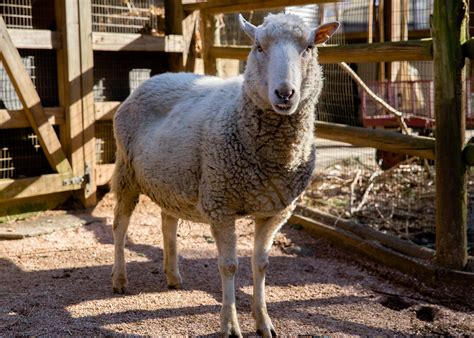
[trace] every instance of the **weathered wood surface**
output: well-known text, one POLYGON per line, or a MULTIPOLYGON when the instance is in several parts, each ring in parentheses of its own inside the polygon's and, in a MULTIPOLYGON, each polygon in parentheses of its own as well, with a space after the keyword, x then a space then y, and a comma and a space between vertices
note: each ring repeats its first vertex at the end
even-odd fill
POLYGON ((216 58, 218 57, 213 51, 216 47, 213 46, 216 44, 215 37, 215 33, 217 29, 215 16, 206 10, 201 10, 200 14, 201 16, 201 33, 203 44, 203 51, 202 55, 204 64, 204 70, 205 74, 210 75, 217 75, 217 65, 216 58))
POLYGON ((155 36, 138 34, 114 33, 99 32, 92 32, 92 44, 93 50, 102 51, 145 51, 182 53, 184 50, 184 44, 182 35, 155 36))
POLYGON ((108 101, 104 102, 96 102, 94 103, 95 109, 95 119, 98 120, 112 120, 115 113, 121 103, 120 101, 108 101))
POLYGON ((434 286, 439 287, 439 281, 452 286, 457 285, 462 287, 471 288, 474 283, 474 273, 442 268, 438 268, 426 261, 413 258, 385 247, 374 241, 369 241, 359 236, 348 231, 325 224, 304 216, 294 214, 289 220, 290 223, 301 225, 307 231, 318 237, 323 237, 330 241, 334 244, 353 251, 385 266, 396 269, 434 286))
POLYGON ((406 135, 396 132, 379 129, 372 129, 322 122, 316 122, 316 136, 326 139, 353 144, 357 146, 370 147, 382 150, 398 153, 421 157, 421 158, 434 159, 435 155, 434 149, 435 147, 435 142, 434 138, 425 137, 410 135, 406 135))
POLYGON ((175 53, 166 54, 167 62, 170 71, 174 72, 178 72, 183 71, 184 67, 183 62, 183 54, 182 54, 185 50, 183 35, 183 23, 184 15, 183 6, 181 1, 171 0, 164 0, 165 10, 165 33, 167 37, 173 34, 181 36, 181 44, 179 54, 175 53))
MULTIPOLYGON (((92 40, 92 7, 91 0, 81 0, 78 2, 79 16, 79 30, 81 79, 81 95, 83 127, 83 144, 84 162, 89 172, 94 174, 94 169, 96 160, 95 117, 93 88, 94 84, 93 68, 94 66, 92 40)), ((83 194, 80 196, 83 203, 86 207, 92 207, 97 203, 96 196, 96 189, 95 176, 90 174, 89 178, 84 187, 83 194)))
MULTIPOLYGON (((26 128, 31 126, 26 114, 25 110, 12 110, 0 109, 0 129, 22 128, 26 128)), ((50 125, 62 125, 65 123, 64 116, 64 109, 61 107, 47 107, 43 109, 50 125)))
POLYGON ((37 135, 50 165, 59 173, 66 173, 71 172, 71 167, 64 153, 60 142, 42 107, 40 99, 33 83, 21 60, 18 50, 14 47, 13 43, 8 34, 8 31, 2 17, 0 17, 0 48, 1 60, 19 97, 31 126, 37 135))
POLYGON ((80 189, 80 185, 67 185, 63 184, 64 179, 70 178, 70 174, 50 174, 37 177, 17 179, 4 179, 0 180, 0 202, 17 199, 38 196, 59 192, 70 191, 80 189))
POLYGON ((340 0, 265 0, 261 1, 249 0, 216 0, 212 1, 185 1, 183 6, 185 11, 202 10, 207 10, 211 13, 215 14, 219 13, 242 12, 263 9, 267 9, 301 5, 312 4, 317 4, 342 1, 340 0))
POLYGON ((312 208, 306 207, 302 205, 298 205, 295 211, 296 213, 331 226, 345 230, 367 240, 373 240, 378 242, 389 248, 406 255, 416 258, 431 261, 434 257, 435 251, 424 247, 419 246, 411 242, 399 238, 393 235, 387 234, 367 226, 356 223, 356 222, 337 217, 312 208))
POLYGON ((63 39, 62 44, 63 48, 59 49, 57 58, 58 68, 59 95, 60 105, 64 107, 66 123, 61 129, 61 142, 71 162, 73 176, 83 176, 85 165, 83 144, 84 146, 83 132, 84 128, 82 112, 82 94, 81 83, 82 79, 80 45, 80 33, 78 0, 58 0, 56 3, 56 14, 58 25, 58 31, 60 31, 63 39))
POLYGON ((435 102, 436 131, 436 260, 439 266, 461 270, 467 263, 467 169, 462 157, 463 146, 465 139, 465 113, 462 107, 462 70, 464 63, 462 44, 467 40, 468 2, 461 0, 435 0, 432 24, 434 46, 435 102))
POLYGON ((95 177, 97 186, 106 185, 110 182, 114 170, 115 164, 104 164, 96 166, 95 171, 95 177))
MULTIPOLYGON (((318 46, 319 58, 319 62, 323 64, 344 62, 349 63, 389 62, 394 61, 428 61, 433 59, 432 50, 432 39, 418 40, 391 42, 386 42, 367 44, 355 44, 332 46, 318 46)), ((250 47, 238 46, 214 46, 210 48, 210 53, 213 57, 222 58, 246 60, 250 51, 250 47)))
POLYGON ((61 48, 61 34, 57 32, 48 30, 26 29, 13 29, 9 28, 8 31, 13 42, 13 44, 16 48, 35 49, 57 49, 61 48))

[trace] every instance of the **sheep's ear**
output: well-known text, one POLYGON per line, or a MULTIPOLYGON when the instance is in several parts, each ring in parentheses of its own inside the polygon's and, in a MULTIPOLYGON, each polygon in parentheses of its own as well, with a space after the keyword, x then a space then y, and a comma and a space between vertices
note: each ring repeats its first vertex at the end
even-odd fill
POLYGON ((256 40, 255 39, 256 26, 255 26, 246 20, 244 18, 240 13, 239 15, 239 20, 241 29, 249 36, 252 41, 256 40))
POLYGON ((340 26, 340 22, 334 21, 336 22, 332 22, 324 24, 314 29, 313 30, 311 35, 312 39, 315 44, 321 44, 325 42, 337 31, 340 26))

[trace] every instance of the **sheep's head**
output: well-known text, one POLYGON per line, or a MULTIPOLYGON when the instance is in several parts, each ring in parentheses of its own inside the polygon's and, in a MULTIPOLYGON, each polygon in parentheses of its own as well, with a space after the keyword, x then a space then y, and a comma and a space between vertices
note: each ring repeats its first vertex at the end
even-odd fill
POLYGON ((302 19, 295 15, 283 14, 267 16, 262 25, 257 27, 248 22, 240 15, 240 26, 253 41, 253 46, 249 56, 245 76, 245 91, 259 107, 263 109, 271 108, 277 113, 283 115, 289 115, 295 112, 301 100, 306 98, 310 95, 318 96, 322 85, 322 75, 317 60, 317 53, 314 45, 325 43, 339 27, 339 22, 328 23, 311 30, 304 23, 302 19))

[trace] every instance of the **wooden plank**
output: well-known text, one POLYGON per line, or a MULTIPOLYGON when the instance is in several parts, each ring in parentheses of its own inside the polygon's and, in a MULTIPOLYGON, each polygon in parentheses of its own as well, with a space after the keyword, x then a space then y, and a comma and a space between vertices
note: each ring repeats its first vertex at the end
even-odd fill
POLYGON ((321 138, 348 143, 358 146, 366 147, 370 147, 391 152, 405 154, 430 159, 435 159, 435 142, 434 138, 425 137, 410 135, 405 135, 400 133, 379 129, 373 129, 349 126, 323 122, 316 122, 316 136, 321 138))
POLYGON ((108 51, 147 51, 158 52, 181 53, 184 51, 183 35, 178 35, 156 36, 136 34, 117 33, 97 32, 92 32, 92 44, 93 50, 108 51))
POLYGON ((80 185, 67 185, 63 184, 64 179, 70 178, 71 174, 50 174, 37 177, 17 179, 0 179, 0 202, 8 201, 17 199, 30 197, 50 194, 53 193, 68 191, 80 189, 80 185))
POLYGON ((83 126, 83 142, 84 162, 87 169, 90 174, 89 178, 84 187, 84 191, 81 198, 85 207, 89 207, 93 206, 97 203, 96 196, 96 188, 95 177, 93 174, 96 161, 95 150, 96 150, 95 127, 95 117, 93 89, 94 83, 93 69, 94 65, 93 59, 92 34, 92 9, 91 0, 80 0, 78 3, 79 17, 79 21, 81 73, 82 110, 83 126))
MULTIPOLYGON (((164 0, 165 10, 165 33, 167 37, 173 34, 182 36, 183 32, 183 26, 184 13, 182 3, 181 1, 171 0, 164 0)), ((175 72, 183 71, 183 54, 170 54, 167 55, 169 70, 175 72)), ((184 40, 182 44, 180 53, 185 52, 184 40)))
MULTIPOLYGON (((24 110, 12 110, 0 109, 0 129, 25 128, 31 127, 31 126, 24 110)), ((64 116, 64 109, 61 107, 45 107, 44 111, 47 117, 48 121, 51 125, 61 125, 65 123, 64 116)))
POLYGON ((396 269, 406 274, 416 277, 416 278, 436 287, 440 287, 439 283, 441 282, 447 285, 456 286, 471 289, 474 282, 474 273, 436 267, 423 260, 418 260, 407 256, 384 247, 376 242, 367 240, 349 232, 314 220, 310 218, 294 214, 289 220, 290 223, 302 225, 305 230, 318 237, 323 237, 330 241, 335 245, 348 249, 357 254, 362 255, 384 266, 396 269))
POLYGON ((216 58, 218 57, 216 53, 212 53, 215 48, 215 41, 216 21, 215 16, 211 14, 206 10, 201 10, 201 33, 203 48, 202 56, 204 64, 204 70, 205 74, 210 75, 217 75, 217 65, 216 58))
POLYGON ((28 29, 13 29, 9 28, 8 31, 13 42, 13 44, 16 48, 33 49, 57 49, 61 48, 61 34, 55 31, 46 30, 28 29))
POLYGON ((80 40, 79 13, 78 0, 58 0, 56 3, 56 13, 58 26, 63 38, 62 44, 63 48, 58 51, 58 79, 60 91, 60 104, 64 106, 66 123, 61 130, 62 143, 70 159, 74 176, 83 176, 85 172, 85 166, 83 144, 84 144, 83 133, 82 98, 80 40))
POLYGON ((193 11, 191 14, 187 15, 183 22, 183 39, 184 43, 183 62, 184 70, 194 72, 195 60, 196 57, 195 52, 195 43, 194 39, 198 21, 199 17, 199 11, 193 11))
POLYGON ((95 171, 95 178, 97 186, 105 185, 109 184, 110 181, 115 167, 115 164, 102 164, 104 165, 100 165, 96 166, 95 171))
POLYGON ((189 3, 184 3, 183 7, 185 11, 204 10, 208 11, 213 14, 221 13, 242 12, 253 11, 251 10, 267 9, 284 7, 311 4, 318 4, 335 2, 339 2, 343 0, 265 0, 261 1, 249 0, 216 0, 212 1, 189 3))
POLYGON ((433 16, 434 63, 436 135, 436 262, 441 266, 446 268, 461 269, 467 264, 467 171, 461 155, 465 138, 465 113, 462 108, 462 70, 464 63, 461 45, 466 41, 468 13, 466 11, 468 7, 466 1, 460 0, 447 1, 435 0, 433 16))
POLYGON ((117 101, 110 101, 106 102, 96 102, 94 103, 95 109, 95 119, 98 120, 112 120, 115 113, 119 106, 120 106, 121 102, 117 101))
POLYGON ((414 258, 430 261, 434 258, 435 251, 431 249, 417 245, 411 242, 390 234, 379 231, 374 229, 369 226, 360 224, 353 221, 334 216, 323 212, 319 210, 301 205, 298 205, 295 211, 296 213, 331 226, 345 230, 367 240, 371 240, 376 241, 388 247, 393 250, 414 258))
POLYGON ((61 145, 53 128, 48 122, 48 119, 44 112, 41 102, 33 83, 28 74, 22 62, 19 54, 8 34, 7 28, 2 18, 0 16, 0 46, 1 60, 17 93, 23 106, 30 124, 39 138, 42 147, 50 165, 59 173, 71 172, 71 167, 62 149, 61 145))
MULTIPOLYGON (((379 62, 402 61, 428 61, 433 59, 432 52, 432 42, 430 38, 425 40, 418 40, 364 44, 356 44, 332 46, 322 46, 318 47, 319 61, 322 64, 346 62, 347 63, 360 63, 379 62)), ((218 58, 222 58, 246 60, 250 51, 250 47, 236 46, 213 46, 210 51, 211 56, 218 58)))

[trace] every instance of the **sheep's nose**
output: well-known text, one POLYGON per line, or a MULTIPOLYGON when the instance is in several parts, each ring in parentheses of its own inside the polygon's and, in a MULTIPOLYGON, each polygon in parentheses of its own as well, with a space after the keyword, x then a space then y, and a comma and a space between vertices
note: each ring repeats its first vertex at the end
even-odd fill
POLYGON ((278 89, 275 90, 275 94, 279 99, 284 101, 284 103, 288 103, 293 96, 294 96, 295 90, 290 84, 286 83, 280 85, 278 89))

